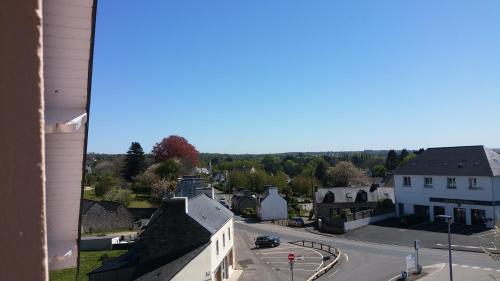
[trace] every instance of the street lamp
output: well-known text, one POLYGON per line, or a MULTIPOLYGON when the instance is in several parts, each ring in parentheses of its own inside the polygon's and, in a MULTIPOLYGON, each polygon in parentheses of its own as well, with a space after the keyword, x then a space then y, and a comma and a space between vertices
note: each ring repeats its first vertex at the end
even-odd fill
POLYGON ((439 215, 436 217, 442 219, 447 223, 448 227, 448 241, 449 259, 449 269, 450 281, 453 281, 452 264, 451 242, 451 228, 452 220, 451 216, 447 215, 439 215))

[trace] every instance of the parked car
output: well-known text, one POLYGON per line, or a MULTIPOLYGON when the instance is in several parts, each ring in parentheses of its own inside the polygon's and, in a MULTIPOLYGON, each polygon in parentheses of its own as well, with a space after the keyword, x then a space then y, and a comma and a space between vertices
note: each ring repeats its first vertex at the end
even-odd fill
POLYGON ((274 236, 258 236, 255 241, 255 245, 257 248, 264 247, 276 247, 280 245, 280 243, 281 243, 279 238, 274 236))
POLYGON ((288 226, 303 227, 304 225, 304 220, 302 218, 298 217, 295 217, 288 220, 288 226))

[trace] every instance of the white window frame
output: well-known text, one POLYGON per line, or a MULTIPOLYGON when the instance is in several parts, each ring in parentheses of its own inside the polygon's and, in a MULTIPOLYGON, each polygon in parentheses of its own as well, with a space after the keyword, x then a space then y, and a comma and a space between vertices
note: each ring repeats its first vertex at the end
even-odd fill
POLYGON ((412 185, 411 177, 409 176, 404 176, 403 179, 403 186, 407 187, 411 187, 412 185))
POLYGON ((474 189, 478 188, 477 178, 475 177, 470 177, 469 180, 469 188, 474 189))
POLYGON ((433 178, 431 177, 424 177, 424 187, 429 187, 427 188, 433 187, 433 178), (429 181, 431 183, 428 183, 428 179, 429 181))
POLYGON ((450 189, 456 189, 457 187, 456 182, 456 178, 454 177, 448 177, 447 180, 447 188, 450 189), (451 182, 453 184, 450 184, 450 180, 451 182))

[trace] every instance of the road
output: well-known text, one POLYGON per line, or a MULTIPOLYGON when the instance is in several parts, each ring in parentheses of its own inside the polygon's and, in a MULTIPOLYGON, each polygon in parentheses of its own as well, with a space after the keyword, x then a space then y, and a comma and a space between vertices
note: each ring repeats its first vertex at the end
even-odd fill
MULTIPOLYGON (((317 242, 335 244, 344 254, 341 264, 322 276, 319 280, 374 281, 389 281, 405 267, 405 257, 410 253, 414 252, 413 248, 402 246, 372 243, 333 238, 311 233, 278 226, 267 223, 249 224, 238 220, 235 225, 236 230, 257 235, 262 234, 274 234, 285 240, 294 241, 304 239, 317 242)), ((500 280, 500 266, 486 255, 479 253, 464 252, 454 251, 453 256, 454 269, 457 273, 454 280, 459 281, 500 280)), ((448 262, 448 252, 444 250, 430 249, 421 249, 419 256, 421 265, 428 266, 448 262)), ((427 280, 448 280, 447 267, 427 280)))

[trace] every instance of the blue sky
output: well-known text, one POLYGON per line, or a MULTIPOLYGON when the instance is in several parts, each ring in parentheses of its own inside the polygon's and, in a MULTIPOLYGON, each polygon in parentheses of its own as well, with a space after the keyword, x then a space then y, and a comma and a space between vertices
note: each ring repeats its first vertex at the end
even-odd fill
POLYGON ((147 152, 165 136, 176 134, 186 138, 202 152, 237 153, 259 153, 301 151, 326 151, 403 148, 483 144, 492 147, 500 147, 500 2, 495 0, 473 1, 433 1, 429 0, 389 1, 356 0, 352 1, 243 0, 211 1, 172 0, 166 1, 129 1, 99 0, 96 30, 88 152, 124 153, 132 141, 139 141, 147 152))

